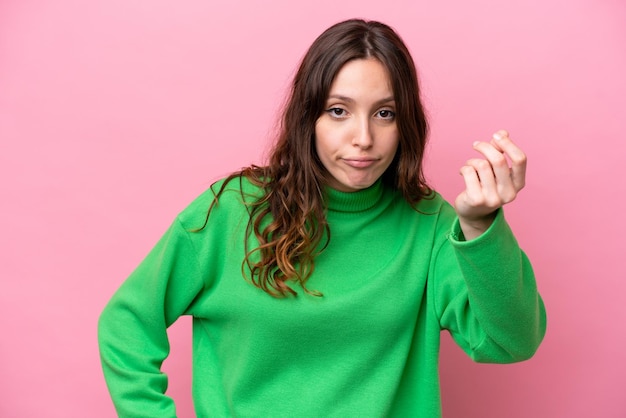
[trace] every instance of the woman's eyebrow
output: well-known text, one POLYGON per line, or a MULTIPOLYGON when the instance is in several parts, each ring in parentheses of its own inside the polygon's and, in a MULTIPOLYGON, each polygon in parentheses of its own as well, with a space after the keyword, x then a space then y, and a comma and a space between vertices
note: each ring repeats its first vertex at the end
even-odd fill
MULTIPOLYGON (((353 98, 339 94, 331 94, 330 96, 329 94, 329 99, 335 99, 343 101, 350 103, 354 103, 355 101, 353 98)), ((375 105, 379 105, 388 103, 389 102, 394 102, 395 100, 393 96, 390 96, 379 100, 375 102, 375 105)))

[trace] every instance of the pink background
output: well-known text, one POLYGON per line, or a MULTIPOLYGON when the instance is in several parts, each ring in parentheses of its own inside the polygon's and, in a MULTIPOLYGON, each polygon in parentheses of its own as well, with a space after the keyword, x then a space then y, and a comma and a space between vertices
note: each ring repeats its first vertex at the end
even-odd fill
MULTIPOLYGON (((281 99, 301 55, 317 35, 329 25, 352 16, 383 20, 396 28, 412 50, 420 72, 432 127, 427 177, 450 200, 462 189, 458 167, 472 155, 471 143, 505 127, 529 155, 528 187, 505 212, 533 263, 548 310, 549 326, 545 341, 532 361, 508 366, 472 364, 445 334, 441 360, 443 408, 446 417, 626 417, 626 306, 624 158, 626 154, 626 6, 622 0, 428 1, 385 2, 356 0, 300 2, 121 0, 69 1, 4 0, 0 2, 0 178, 0 417, 110 417, 115 415, 101 373, 96 341, 96 320, 108 298, 153 245, 178 212, 215 179, 250 162, 261 162, 281 99)), ((190 319, 184 318, 172 327, 172 354, 165 364, 181 418, 193 416, 190 393, 190 319)))

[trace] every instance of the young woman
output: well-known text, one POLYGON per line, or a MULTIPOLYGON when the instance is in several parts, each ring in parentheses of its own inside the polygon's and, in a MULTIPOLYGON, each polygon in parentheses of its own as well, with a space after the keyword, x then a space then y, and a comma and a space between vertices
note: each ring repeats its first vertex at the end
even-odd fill
POLYGON ((501 206, 513 200, 524 185, 526 157, 503 130, 496 132, 491 140, 472 145, 484 157, 470 160, 461 170, 466 187, 451 206, 427 186, 421 169, 427 133, 414 64, 405 45, 394 31, 382 23, 351 20, 330 27, 313 43, 297 71, 282 122, 282 129, 266 167, 251 166, 220 181, 183 210, 156 246, 113 296, 99 321, 99 341, 105 377, 120 417, 175 417, 175 404, 165 393, 168 378, 159 369, 169 350, 167 328, 181 315, 193 315, 193 396, 198 417, 435 417, 440 415, 438 357, 441 329, 447 329, 461 348, 476 361, 508 363, 532 357, 545 333, 545 312, 530 265, 503 217, 501 206))

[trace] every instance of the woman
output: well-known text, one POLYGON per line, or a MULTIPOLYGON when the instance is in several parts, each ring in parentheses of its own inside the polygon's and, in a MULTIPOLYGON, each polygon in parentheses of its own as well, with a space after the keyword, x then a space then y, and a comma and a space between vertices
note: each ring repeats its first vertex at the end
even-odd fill
POLYGON ((466 186, 452 207, 426 185, 421 168, 427 133, 414 64, 406 47, 393 30, 382 23, 351 20, 330 27, 311 45, 296 75, 282 122, 282 130, 266 167, 251 166, 220 181, 185 209, 152 251, 115 294, 101 315, 99 326, 100 347, 105 376, 120 417, 175 417, 174 402, 164 394, 168 381, 159 368, 169 349, 166 329, 181 315, 193 315, 193 396, 198 417, 432 417, 440 415, 438 357, 441 329, 447 329, 461 348, 476 361, 508 363, 532 357, 545 333, 545 312, 530 264, 504 220, 501 206, 513 200, 524 184, 526 157, 502 130, 491 141, 473 143, 484 158, 470 160, 461 170, 466 186))

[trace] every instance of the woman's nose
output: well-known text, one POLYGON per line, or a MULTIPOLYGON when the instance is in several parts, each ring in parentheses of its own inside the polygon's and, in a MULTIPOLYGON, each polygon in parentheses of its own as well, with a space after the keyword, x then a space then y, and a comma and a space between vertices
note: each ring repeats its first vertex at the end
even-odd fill
POLYGON ((370 126, 369 121, 359 121, 354 134, 353 139, 353 144, 361 148, 366 149, 372 146, 373 142, 372 134, 370 126))

